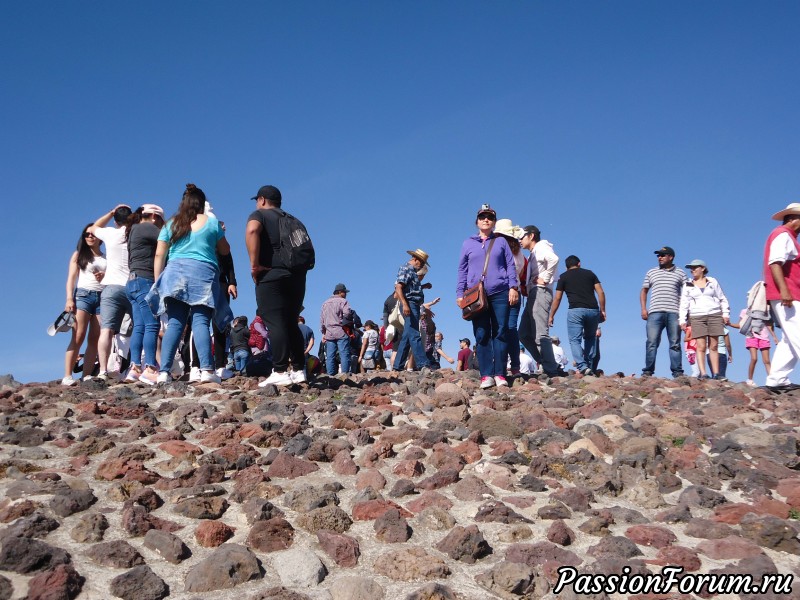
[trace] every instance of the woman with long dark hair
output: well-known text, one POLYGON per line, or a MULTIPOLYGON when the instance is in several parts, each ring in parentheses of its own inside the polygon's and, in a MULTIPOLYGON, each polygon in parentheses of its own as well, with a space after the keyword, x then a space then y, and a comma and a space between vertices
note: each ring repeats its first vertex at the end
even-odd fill
POLYGON ((214 216, 205 214, 206 197, 202 190, 190 183, 186 187, 177 212, 162 229, 158 237, 154 266, 155 284, 147 298, 151 305, 158 296, 157 314, 167 313, 168 325, 162 341, 161 363, 158 383, 171 382, 170 370, 184 329, 190 318, 192 331, 200 363, 201 383, 221 381, 214 371, 210 325, 213 316, 218 326, 222 330, 232 321, 232 314, 221 290, 217 252, 223 256, 230 255, 230 247, 220 223, 214 216))
POLYGON ((519 304, 519 286, 514 256, 505 238, 494 233, 497 213, 487 204, 483 204, 477 214, 476 223, 479 232, 463 242, 459 263, 456 295, 458 307, 462 307, 465 291, 483 281, 489 307, 472 318, 473 331, 476 339, 475 353, 478 360, 481 377, 480 387, 484 389, 494 386, 509 386, 506 377, 506 360, 508 345, 508 333, 509 307, 519 304))
POLYGON ((164 224, 163 208, 154 204, 144 204, 131 214, 126 224, 125 238, 128 246, 128 256, 130 275, 126 287, 126 292, 132 308, 133 329, 130 344, 130 357, 131 365, 125 381, 140 381, 151 386, 157 382, 158 370, 156 355, 160 323, 147 302, 146 297, 155 281, 154 266, 158 236, 164 224))
POLYGON ((94 223, 89 223, 83 229, 75 251, 70 258, 66 288, 66 300, 65 311, 75 314, 75 325, 72 329, 72 336, 66 352, 62 385, 69 386, 74 385, 78 382, 72 376, 77 357, 88 331, 87 347, 84 356, 83 378, 91 377, 97 356, 97 345, 100 332, 100 299, 103 286, 102 281, 106 268, 106 261, 100 249, 103 242, 88 230, 94 223))

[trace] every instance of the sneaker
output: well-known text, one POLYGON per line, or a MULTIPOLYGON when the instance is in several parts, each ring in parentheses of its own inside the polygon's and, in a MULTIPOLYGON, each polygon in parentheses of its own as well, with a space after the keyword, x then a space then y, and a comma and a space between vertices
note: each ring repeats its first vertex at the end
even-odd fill
POLYGON ((147 385, 154 385, 158 382, 159 372, 152 368, 146 368, 139 376, 138 381, 147 385))
POLYGON ((157 379, 157 383, 159 384, 163 384, 172 382, 172 375, 168 372, 159 372, 157 379))
POLYGON ((517 369, 513 369, 509 371, 509 375, 512 376, 517 376, 521 374, 521 371, 517 369))
POLYGON ((213 371, 201 371, 200 383, 221 383, 221 378, 213 371))
POLYGON ((222 380, 226 380, 232 378, 234 375, 234 373, 226 367, 222 368, 218 368, 216 371, 216 375, 222 380))
POLYGON ((197 367, 191 367, 190 372, 189 378, 189 382, 201 382, 201 370, 197 367))
POLYGON ((126 382, 133 382, 138 381, 140 376, 142 372, 140 368, 135 365, 131 365, 124 380, 126 382))
POLYGON ((290 374, 293 383, 298 384, 306 383, 307 379, 305 372, 305 370, 299 370, 297 371, 291 371, 290 374))
POLYGON ((271 375, 261 382, 259 383, 259 387, 264 387, 271 384, 278 386, 287 386, 292 384, 293 382, 291 374, 288 371, 284 372, 280 372, 274 371, 271 375))
POLYGON ((106 382, 109 380, 109 376, 107 372, 106 371, 102 371, 97 375, 97 379, 99 379, 106 382))
POLYGON ((757 387, 757 384, 751 379, 747 379, 749 380, 746 380, 745 384, 750 387, 757 387))
POLYGON ((719 381, 728 381, 728 378, 724 376, 717 374, 715 375, 713 375, 712 379, 719 381))
POLYGON ((480 389, 486 389, 495 386, 495 380, 493 377, 487 376, 481 378, 480 389))
POLYGON ((587 368, 583 370, 582 374, 585 376, 594 376, 595 374, 592 370, 591 368, 587 368))
POLYGON ((496 386, 501 387, 508 387, 509 384, 504 376, 495 376, 494 378, 495 384, 496 386))
POLYGON ((64 377, 61 381, 61 385, 66 386, 73 386, 78 384, 78 380, 75 379, 71 376, 66 376, 68 377, 64 377))
POLYGON ((701 374, 697 376, 697 379, 702 380, 710 380, 711 378, 709 375, 705 374, 701 374))

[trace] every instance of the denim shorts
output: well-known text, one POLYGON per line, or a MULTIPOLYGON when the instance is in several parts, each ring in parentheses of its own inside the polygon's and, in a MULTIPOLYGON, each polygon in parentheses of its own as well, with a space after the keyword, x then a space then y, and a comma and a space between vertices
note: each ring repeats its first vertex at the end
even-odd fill
POLYGON ((100 312, 101 296, 101 292, 88 290, 79 287, 75 292, 74 298, 75 302, 76 310, 81 310, 91 315, 96 315, 100 312))
POLYGON ((127 296, 126 287, 121 285, 107 285, 103 290, 101 297, 101 328, 113 330, 115 333, 119 333, 125 313, 131 314, 131 306, 127 296))

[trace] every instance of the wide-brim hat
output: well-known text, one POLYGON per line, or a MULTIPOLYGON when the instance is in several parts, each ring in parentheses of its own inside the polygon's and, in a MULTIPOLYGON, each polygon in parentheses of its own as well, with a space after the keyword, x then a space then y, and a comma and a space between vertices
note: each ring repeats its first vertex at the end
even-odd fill
POLYGON ((782 221, 786 215, 796 215, 800 216, 800 203, 791 203, 784 209, 774 214, 771 219, 775 220, 782 221))
POLYGON ((406 252, 410 255, 417 258, 430 267, 429 259, 428 261, 429 254, 424 251, 420 249, 414 250, 407 250, 406 252))
POLYGON ((347 289, 346 285, 342 283, 338 283, 334 288, 333 293, 336 294, 334 293, 344 292, 349 293, 350 291, 351 290, 347 289))
POLYGON ((48 335, 53 336, 57 333, 69 331, 75 324, 75 316, 72 312, 63 311, 48 328, 47 331, 48 335))
POLYGON ((498 234, 513 238, 518 240, 522 238, 524 234, 524 230, 518 226, 513 224, 510 219, 500 219, 496 221, 494 232, 498 234))

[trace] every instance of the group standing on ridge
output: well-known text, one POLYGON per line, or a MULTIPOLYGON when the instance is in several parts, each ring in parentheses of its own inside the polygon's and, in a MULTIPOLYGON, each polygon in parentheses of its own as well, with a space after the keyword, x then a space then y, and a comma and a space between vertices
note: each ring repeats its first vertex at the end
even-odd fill
MULTIPOLYGON (((398 267, 392 291, 383 306, 381 325, 362 320, 347 300, 348 287, 340 282, 320 308, 318 357, 313 355, 316 338, 303 316, 308 271, 315 266, 315 249, 303 223, 282 209, 282 193, 273 185, 262 186, 253 198, 257 205, 246 221, 245 240, 258 310, 255 318, 234 317, 229 303, 238 297, 238 286, 226 231, 200 188, 188 183, 175 214, 167 220, 163 208, 147 202, 134 210, 120 203, 84 227, 69 263, 64 311, 48 332, 71 331, 61 384, 75 385, 81 377, 110 379, 112 369, 120 379, 154 385, 188 374, 190 382, 217 383, 236 374, 264 377, 259 386, 302 384, 323 370, 330 376, 383 369, 397 371, 441 368, 442 358, 459 371, 478 370, 481 388, 508 387, 510 378, 538 374, 547 377, 567 376, 569 363, 557 337, 549 334, 566 293, 566 328, 575 371, 585 376, 599 375, 601 325, 606 319, 606 295, 598 276, 572 254, 564 260, 564 270, 559 274, 560 257, 536 225, 520 226, 501 218, 488 203, 476 211, 476 232, 463 242, 458 262, 456 303, 473 328, 474 342, 462 337, 456 359, 444 352, 444 334, 436 328, 433 308, 441 298, 425 301, 425 278, 432 263, 423 249, 407 250, 408 260, 398 267)), ((797 387, 788 379, 800 356, 800 203, 793 203, 772 216, 782 223, 769 234, 763 253, 763 278, 748 293, 747 306, 732 323, 730 302, 704 260, 695 259, 685 265, 689 276, 675 264, 676 250, 666 245, 654 251, 658 265, 646 272, 640 293, 641 317, 646 323, 644 377, 655 374, 657 350, 666 331, 670 371, 674 377, 682 377, 684 352, 697 378, 724 380, 734 351, 726 325, 741 330, 750 356, 747 384, 753 386, 759 353, 767 373, 766 388, 777 393, 797 387), (777 346, 770 361, 771 338, 777 346)))

